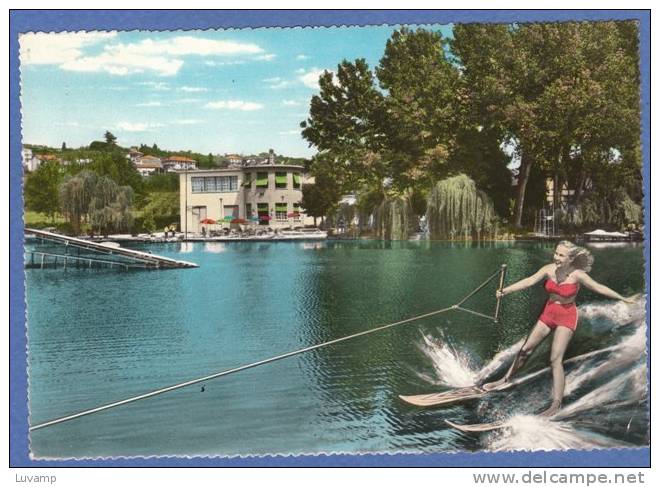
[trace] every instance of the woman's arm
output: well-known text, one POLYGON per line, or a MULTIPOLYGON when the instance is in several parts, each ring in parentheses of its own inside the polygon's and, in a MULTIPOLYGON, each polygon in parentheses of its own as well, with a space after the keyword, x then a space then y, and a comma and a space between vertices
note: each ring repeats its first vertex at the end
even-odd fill
POLYGON ((584 271, 580 271, 576 273, 576 278, 580 284, 582 284, 589 289, 608 298, 620 300, 630 304, 635 301, 635 296, 628 298, 624 297, 615 291, 604 285, 599 283, 592 278, 584 271))
POLYGON ((545 266, 540 269, 534 274, 528 277, 514 283, 508 286, 497 292, 497 297, 501 297, 508 294, 530 287, 539 282, 548 276, 548 271, 552 264, 550 264, 545 266))

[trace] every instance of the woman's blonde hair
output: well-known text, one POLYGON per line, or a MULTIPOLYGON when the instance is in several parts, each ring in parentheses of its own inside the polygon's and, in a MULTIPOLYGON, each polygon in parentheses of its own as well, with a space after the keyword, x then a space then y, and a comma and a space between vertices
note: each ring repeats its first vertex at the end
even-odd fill
POLYGON ((577 245, 572 242, 564 240, 558 243, 557 247, 562 246, 567 249, 569 258, 571 259, 571 264, 574 268, 583 270, 588 273, 591 269, 594 261, 594 258, 590 251, 583 247, 577 245))

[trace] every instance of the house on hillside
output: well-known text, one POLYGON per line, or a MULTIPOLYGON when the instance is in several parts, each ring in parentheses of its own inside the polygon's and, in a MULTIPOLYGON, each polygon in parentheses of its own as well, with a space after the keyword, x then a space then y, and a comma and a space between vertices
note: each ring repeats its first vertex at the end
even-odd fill
POLYGON ((242 165, 243 161, 243 160, 242 156, 235 154, 228 154, 224 156, 227 161, 229 166, 238 166, 242 165))
POLYGON ((34 155, 31 149, 27 148, 23 148, 21 153, 22 155, 22 164, 25 171, 32 172, 38 169, 41 163, 41 161, 38 157, 34 155))
POLYGON ((138 172, 143 176, 149 176, 153 174, 163 172, 163 164, 160 158, 154 156, 146 155, 134 160, 134 165, 138 172))
POLYGON ((145 155, 136 148, 138 147, 130 147, 129 152, 126 157, 132 162, 134 162, 144 156, 145 155))
POLYGON ((51 162, 55 162, 61 165, 69 165, 71 161, 63 160, 58 156, 51 154, 43 154, 36 156, 40 161, 40 163, 51 162))
POLYGON ((174 156, 170 156, 162 160, 164 172, 184 171, 188 171, 197 169, 197 162, 193 159, 187 157, 175 155, 174 156))

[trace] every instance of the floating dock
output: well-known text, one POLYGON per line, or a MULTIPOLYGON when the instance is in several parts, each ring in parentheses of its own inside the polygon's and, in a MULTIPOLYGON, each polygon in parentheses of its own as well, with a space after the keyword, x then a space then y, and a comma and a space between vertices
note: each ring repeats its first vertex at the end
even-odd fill
POLYGON ((197 268, 197 264, 185 261, 181 261, 156 255, 146 252, 123 248, 119 244, 111 242, 94 242, 78 238, 66 236, 41 230, 26 228, 25 234, 35 237, 40 244, 25 249, 26 257, 26 268, 65 267, 117 267, 125 269, 138 268, 150 269, 197 268))

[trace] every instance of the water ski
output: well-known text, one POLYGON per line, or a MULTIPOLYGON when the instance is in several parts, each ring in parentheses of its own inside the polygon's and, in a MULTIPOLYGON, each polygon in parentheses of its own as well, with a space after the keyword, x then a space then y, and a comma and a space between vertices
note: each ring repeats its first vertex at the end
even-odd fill
POLYGON ((399 396, 402 400, 410 404, 418 406, 425 407, 445 405, 477 399, 482 397, 490 392, 502 390, 511 387, 513 383, 509 383, 491 390, 485 390, 478 386, 473 386, 455 389, 443 392, 427 394, 406 396, 402 395, 399 396))
POLYGON ((503 421, 498 421, 490 423, 464 424, 457 424, 445 419, 445 423, 454 428, 463 432, 486 432, 495 430, 500 429, 506 427, 506 423, 503 421))

